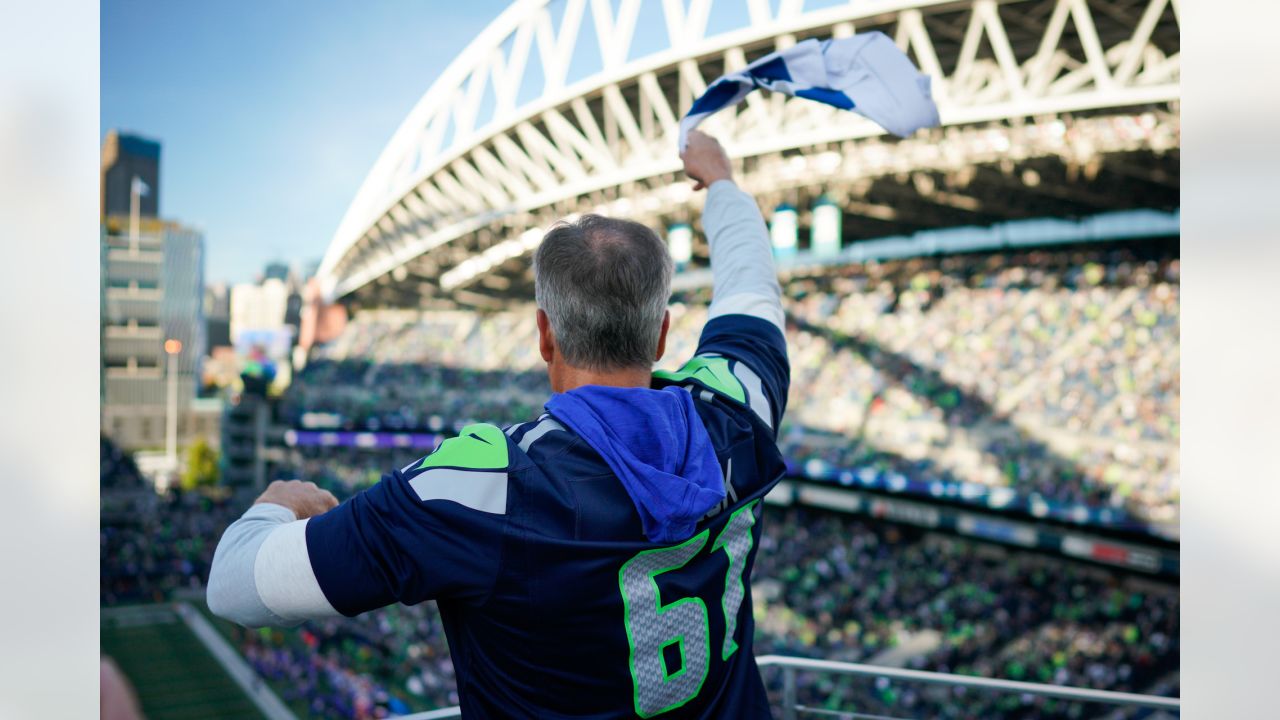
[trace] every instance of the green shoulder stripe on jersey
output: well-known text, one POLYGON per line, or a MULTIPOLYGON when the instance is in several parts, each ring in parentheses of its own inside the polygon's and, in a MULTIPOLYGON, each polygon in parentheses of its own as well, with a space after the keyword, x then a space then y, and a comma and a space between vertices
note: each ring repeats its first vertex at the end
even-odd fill
POLYGON ((720 357, 692 357, 678 372, 656 371, 653 376, 669 381, 680 382, 691 379, 699 381, 708 387, 741 402, 746 402, 746 395, 741 381, 730 371, 727 359, 720 357))
POLYGON ((423 459, 422 463, 415 469, 434 467, 450 467, 483 470, 507 469, 508 463, 507 438, 500 428, 486 423, 478 423, 464 427, 456 437, 445 440, 438 449, 423 459))

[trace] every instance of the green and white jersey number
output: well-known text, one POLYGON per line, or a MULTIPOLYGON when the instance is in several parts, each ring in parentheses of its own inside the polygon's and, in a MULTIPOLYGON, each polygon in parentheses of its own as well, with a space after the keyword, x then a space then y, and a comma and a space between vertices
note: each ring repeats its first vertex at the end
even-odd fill
MULTIPOLYGON (((708 529, 679 545, 641 552, 623 565, 619 572, 619 585, 624 604, 625 624, 630 645, 630 669, 633 681, 635 711, 639 716, 647 718, 678 708, 698 695, 709 671, 711 647, 707 606, 700 598, 690 597, 663 604, 656 579, 658 575, 684 567, 702 552, 709 536, 708 529), (669 663, 667 659, 679 657, 679 663, 669 663)), ((719 648, 723 660, 728 660, 739 647, 735 639, 738 613, 745 594, 744 574, 747 556, 753 544, 752 529, 756 521, 754 512, 760 503, 756 500, 734 512, 710 547, 708 554, 724 550, 729 560, 721 606, 727 631, 719 648)))

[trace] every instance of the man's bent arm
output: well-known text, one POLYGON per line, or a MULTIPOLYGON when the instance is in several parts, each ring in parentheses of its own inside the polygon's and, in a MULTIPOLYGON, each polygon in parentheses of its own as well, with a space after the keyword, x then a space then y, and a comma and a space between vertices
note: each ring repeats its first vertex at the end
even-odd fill
POLYGON ((703 225, 709 241, 713 276, 713 298, 709 310, 709 319, 731 314, 745 314, 767 320, 781 330, 785 329, 785 318, 781 302, 781 293, 767 228, 755 200, 728 179, 714 181, 709 188, 703 215, 703 225))
POLYGON ((227 529, 217 547, 210 572, 206 597, 211 611, 218 616, 247 627, 298 625, 303 620, 338 616, 338 612, 327 601, 316 580, 307 551, 305 533, 307 520, 296 520, 294 512, 287 507, 270 503, 257 503, 227 529))
POLYGON ((338 505, 334 496, 310 483, 295 481, 274 481, 244 515, 227 529, 216 548, 207 589, 207 600, 211 611, 221 617, 248 627, 297 625, 302 620, 338 616, 320 588, 308 554, 306 531, 309 519, 338 505))
MULTIPOLYGON (((471 472, 429 464, 424 460, 383 476, 382 480, 339 505, 332 495, 311 483, 274 481, 246 514, 226 531, 216 551, 208 588, 209 606, 216 614, 246 626, 291 625, 310 619, 356 615, 400 601, 409 604, 442 597, 478 604, 488 597, 499 573, 506 526, 505 506, 478 508, 468 503, 479 480, 471 472)), ((491 446, 494 440, 508 441, 500 428, 474 425, 469 433, 445 441, 438 450, 462 454, 491 446)), ((505 467, 484 469, 486 480, 506 482, 505 467)))

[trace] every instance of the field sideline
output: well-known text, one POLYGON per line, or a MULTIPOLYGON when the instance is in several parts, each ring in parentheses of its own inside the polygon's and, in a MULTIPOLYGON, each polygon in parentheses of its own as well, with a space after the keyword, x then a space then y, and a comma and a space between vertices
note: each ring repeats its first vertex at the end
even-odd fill
POLYGON ((102 609, 100 632, 101 653, 115 660, 134 686, 146 717, 150 720, 188 720, 224 718, 239 718, 267 720, 266 716, 171 605, 144 605, 102 609))

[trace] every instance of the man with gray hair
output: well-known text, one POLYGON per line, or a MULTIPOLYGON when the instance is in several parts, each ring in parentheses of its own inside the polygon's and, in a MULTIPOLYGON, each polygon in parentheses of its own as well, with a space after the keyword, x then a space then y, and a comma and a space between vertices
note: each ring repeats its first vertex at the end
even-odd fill
POLYGON ((535 421, 503 429, 483 423, 468 426, 436 450, 341 504, 309 482, 276 482, 222 536, 209 577, 208 600, 213 612, 246 626, 291 625, 309 619, 358 614, 393 603, 437 600, 454 662, 463 718, 769 718, 770 710, 754 656, 750 576, 760 535, 762 499, 785 473, 776 438, 790 385, 782 308, 766 225, 752 198, 733 185, 729 160, 715 139, 694 131, 683 157, 686 173, 708 192, 703 221, 712 254, 713 300, 695 355, 677 372, 653 372, 668 339, 672 259, 656 234, 638 223, 589 215, 549 230, 534 257, 539 343, 554 393, 535 421))

